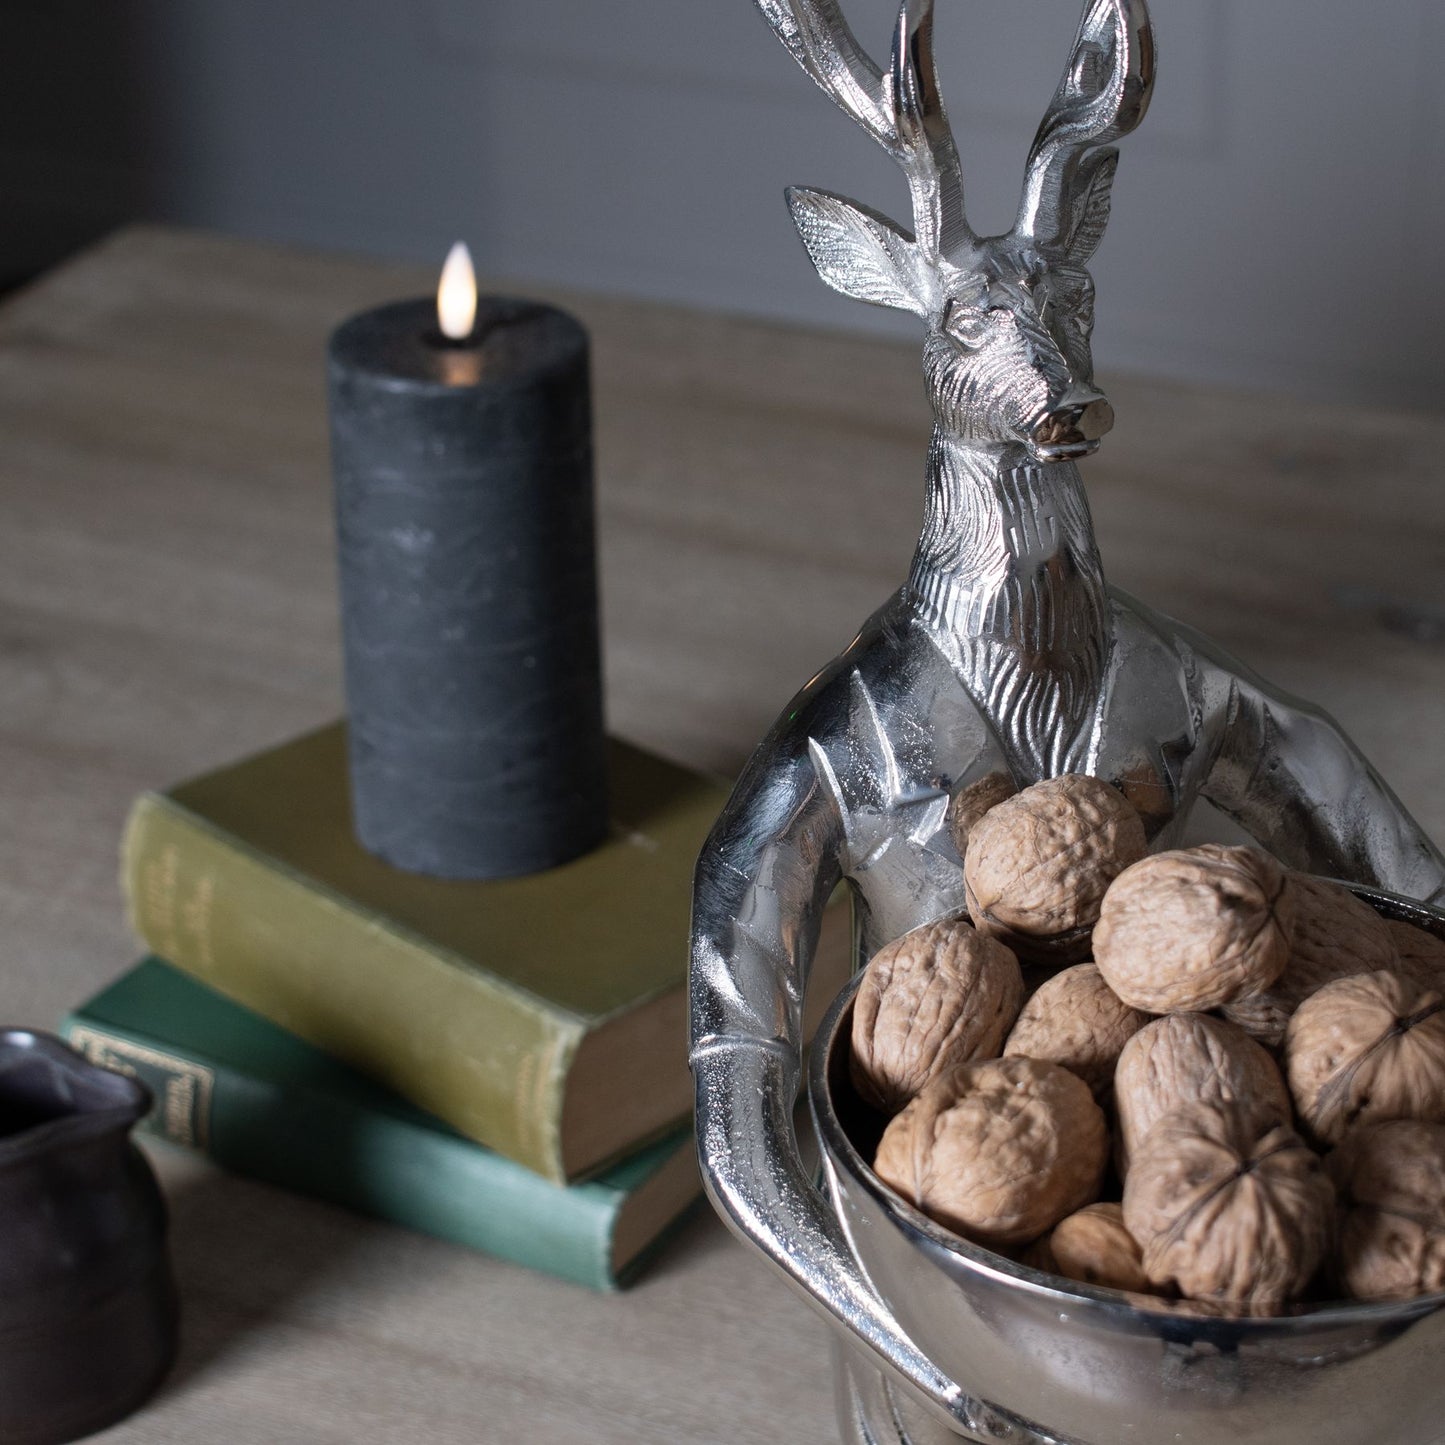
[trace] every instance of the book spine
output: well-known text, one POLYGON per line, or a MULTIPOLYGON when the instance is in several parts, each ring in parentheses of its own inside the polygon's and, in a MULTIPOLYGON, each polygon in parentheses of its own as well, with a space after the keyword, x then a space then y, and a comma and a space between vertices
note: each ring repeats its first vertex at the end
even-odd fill
POLYGON ((386 1220, 599 1290, 618 1288, 612 1269, 612 1236, 622 1196, 593 1185, 565 1190, 459 1137, 375 1110, 324 1089, 252 1075, 135 1032, 97 1027, 80 1013, 65 1018, 62 1035, 93 1062, 139 1078, 151 1088, 157 1102, 139 1129, 203 1154, 233 1172, 386 1220))
POLYGON ((132 809, 122 845, 122 887, 132 928, 159 956, 322 1050, 364 1072, 472 1138, 556 1182, 562 1182, 561 1117, 567 1071, 584 1033, 583 1025, 500 983, 470 961, 442 952, 305 878, 297 877, 159 794, 145 794, 132 809))

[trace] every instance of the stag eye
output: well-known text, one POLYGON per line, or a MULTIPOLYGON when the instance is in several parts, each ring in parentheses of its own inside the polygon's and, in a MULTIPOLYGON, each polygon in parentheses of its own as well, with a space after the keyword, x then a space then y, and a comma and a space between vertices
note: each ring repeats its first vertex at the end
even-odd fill
POLYGON ((970 348, 978 346, 983 341, 988 325, 985 310, 980 306, 966 304, 952 296, 946 303, 941 326, 948 335, 962 345, 970 348))

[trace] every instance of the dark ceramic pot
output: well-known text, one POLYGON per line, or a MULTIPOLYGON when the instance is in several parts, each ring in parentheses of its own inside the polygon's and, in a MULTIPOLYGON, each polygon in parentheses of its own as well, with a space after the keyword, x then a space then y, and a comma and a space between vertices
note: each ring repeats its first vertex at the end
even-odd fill
POLYGON ((134 1410, 155 1390, 174 1358, 177 1338, 175 1294, 165 1244, 166 1210, 155 1176, 130 1139, 130 1129, 150 1108, 150 1094, 140 1082, 93 1065, 57 1039, 23 1030, 2 1030, 0 1034, 0 1440, 9 1445, 56 1445, 99 1430, 134 1410))

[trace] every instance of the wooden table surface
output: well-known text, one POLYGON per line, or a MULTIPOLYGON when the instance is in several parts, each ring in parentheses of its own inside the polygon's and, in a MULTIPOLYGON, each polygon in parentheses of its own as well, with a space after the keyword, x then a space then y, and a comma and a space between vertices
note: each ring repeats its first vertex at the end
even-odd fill
MULTIPOLYGON (((337 715, 341 700, 321 356, 329 328, 362 306, 431 289, 425 272, 152 228, 119 234, 0 307, 0 913, 7 931, 0 997, 4 1021, 42 1026, 133 961, 114 876, 118 834, 131 796, 276 741, 337 715)), ((454 1247, 223 1174, 159 1148, 185 1313, 184 1354, 169 1384, 146 1411, 102 1438, 119 1442, 721 1442, 823 1442, 834 1438, 825 1326, 703 1210, 631 1293, 603 1298, 454 1247)), ((612 300, 562 296, 593 329, 609 712, 615 731, 689 763, 735 771, 793 689, 851 638, 853 627, 903 578, 919 517, 927 421, 916 348, 612 300)), ((1110 579, 1213 634, 1264 673, 1332 708, 1435 837, 1445 836, 1445 421, 1104 376, 1120 423, 1085 472, 1110 579)))

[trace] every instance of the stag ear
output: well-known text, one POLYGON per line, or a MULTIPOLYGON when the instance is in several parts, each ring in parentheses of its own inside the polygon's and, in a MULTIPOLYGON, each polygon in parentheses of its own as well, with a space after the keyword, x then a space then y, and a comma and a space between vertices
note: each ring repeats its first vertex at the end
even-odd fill
POLYGON ((804 245, 820 276, 829 286, 847 296, 877 305, 909 310, 926 319, 930 312, 927 270, 914 239, 883 216, 855 202, 827 192, 791 186, 786 192, 791 214, 804 245))
POLYGON ((1071 263, 1082 266, 1088 262, 1100 245, 1110 214, 1112 187, 1118 164, 1118 150, 1111 147, 1093 152, 1079 164, 1072 184, 1073 196, 1067 212, 1075 219, 1064 245, 1065 253, 1071 263))

